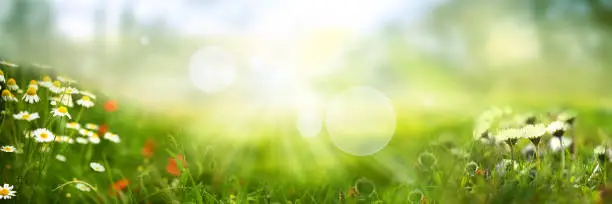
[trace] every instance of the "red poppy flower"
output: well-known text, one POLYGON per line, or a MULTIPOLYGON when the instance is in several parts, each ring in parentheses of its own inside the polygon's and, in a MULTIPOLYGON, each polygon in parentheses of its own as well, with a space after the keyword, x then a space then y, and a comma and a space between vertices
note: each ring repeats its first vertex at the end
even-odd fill
POLYGON ((118 108, 118 106, 117 101, 113 100, 110 100, 104 103, 104 109, 108 112, 113 112, 117 110, 118 108))
MULTIPOLYGON (((180 176, 180 170, 174 158, 172 157, 171 156, 168 160, 166 168, 166 171, 172 175, 176 176, 180 176)), ((177 154, 177 159, 183 163, 181 167, 186 167, 187 165, 186 161, 184 159, 183 155, 179 154, 178 156, 177 154)))
POLYGON ((116 194, 117 194, 118 196, 119 192, 128 187, 129 183, 129 180, 125 179, 121 179, 117 181, 111 186, 111 190, 110 193, 111 195, 116 194))
POLYGON ((149 158, 153 156, 155 149, 155 145, 153 141, 149 139, 147 139, 141 152, 144 157, 149 158))
POLYGON ((109 128, 107 124, 103 124, 99 126, 99 135, 104 135, 107 131, 108 133, 109 128))

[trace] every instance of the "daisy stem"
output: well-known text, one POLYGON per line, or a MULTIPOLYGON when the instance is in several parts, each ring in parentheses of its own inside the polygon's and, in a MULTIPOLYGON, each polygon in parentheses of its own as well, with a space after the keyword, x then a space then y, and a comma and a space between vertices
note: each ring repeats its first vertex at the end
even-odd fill
POLYGON ((2 122, 0 124, 0 133, 2 133, 3 128, 7 115, 11 115, 8 113, 4 114, 6 115, 2 115, 2 122))
POLYGON ((603 185, 606 186, 607 182, 607 162, 604 162, 602 170, 603 170, 603 185))
POLYGON ((540 166, 541 164, 539 156, 539 144, 536 144, 535 147, 535 157, 536 165, 536 169, 539 171, 541 167, 540 166))
MULTIPOLYGON (((111 173, 111 169, 108 163, 106 156, 106 154, 103 154, 102 159, 103 157, 104 165, 105 165, 107 169, 107 173, 109 181, 110 184, 114 183, 114 181, 111 173)), ((115 203, 119 203, 118 199, 117 201, 117 196, 113 196, 115 203)), ((110 190, 114 193, 117 193, 118 190, 114 189, 110 190)))
POLYGON ((559 139, 561 146, 561 160, 562 158, 561 165, 561 172, 560 170, 561 174, 565 168, 565 153, 566 153, 564 148, 563 139, 562 137, 559 137, 559 139))
POLYGON ((95 190, 93 191, 97 191, 97 189, 90 184, 86 182, 78 180, 73 180, 75 181, 70 181, 63 184, 59 186, 52 190, 53 191, 55 191, 67 185, 75 183, 80 183, 85 185, 89 187, 89 188, 95 190))

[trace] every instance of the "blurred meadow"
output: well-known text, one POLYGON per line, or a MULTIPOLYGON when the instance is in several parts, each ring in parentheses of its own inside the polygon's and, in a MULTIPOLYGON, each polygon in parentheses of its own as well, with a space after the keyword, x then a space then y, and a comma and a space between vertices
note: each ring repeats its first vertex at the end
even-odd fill
POLYGON ((0 152, 1 184, 13 186, 13 196, 6 185, 0 187, 0 196, 5 202, 26 203, 595 203, 611 202, 606 163, 597 156, 611 157, 612 109, 612 0, 497 0, 432 0, 412 1, 390 0, 287 0, 0 0, 0 54, 2 77, 2 115, 0 129, 0 146, 17 148, 0 152), (56 141, 45 141, 38 128, 53 132, 56 141), (537 153, 523 153, 534 137, 546 142, 531 144, 537 153), (40 113, 39 118, 30 120, 19 112, 40 113), (32 93, 41 99, 32 104, 25 99, 32 93), (562 143, 563 138, 571 139, 571 149, 562 143), (91 100, 96 105, 89 107, 82 102, 91 100), (520 129, 521 137, 508 136, 520 129), (19 88, 11 89, 11 77, 19 88), (63 106, 71 117, 61 114, 63 106), (535 122, 524 122, 533 116, 535 122))

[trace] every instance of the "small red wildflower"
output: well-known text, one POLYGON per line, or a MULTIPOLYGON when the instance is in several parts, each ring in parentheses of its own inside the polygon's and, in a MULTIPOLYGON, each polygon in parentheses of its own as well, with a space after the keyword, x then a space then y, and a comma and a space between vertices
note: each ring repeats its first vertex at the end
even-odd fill
POLYGON ((99 135, 104 135, 107 131, 108 133, 109 128, 107 124, 103 124, 99 126, 99 135))
POLYGON ((118 108, 118 106, 117 101, 113 100, 109 100, 104 103, 104 109, 108 112, 113 112, 117 110, 118 108))
POLYGON ((129 183, 129 180, 127 179, 121 179, 117 181, 111 186, 111 187, 110 195, 117 194, 118 196, 119 192, 128 187, 129 183))
POLYGON ((141 153, 144 157, 148 158, 152 157, 155 151, 155 144, 151 139, 147 139, 145 142, 144 146, 141 153))
MULTIPOLYGON (((172 157, 171 156, 168 160, 166 167, 166 171, 172 175, 176 176, 180 176, 180 170, 174 158, 172 157)), ((187 163, 184 159, 183 155, 179 154, 178 156, 177 154, 177 159, 183 163, 181 167, 183 167, 183 168, 187 166, 187 163)))

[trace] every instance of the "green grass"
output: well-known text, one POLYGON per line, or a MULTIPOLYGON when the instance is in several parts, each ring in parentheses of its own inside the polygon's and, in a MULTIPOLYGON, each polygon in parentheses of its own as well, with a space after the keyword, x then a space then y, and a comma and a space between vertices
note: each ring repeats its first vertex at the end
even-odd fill
MULTIPOLYGON (((545 135, 540 146, 544 151, 538 165, 521 154, 520 150, 530 142, 526 139, 520 139, 515 149, 516 169, 510 168, 501 172, 495 166, 503 159, 510 159, 513 155, 499 146, 487 145, 473 139, 474 109, 441 113, 420 111, 404 107, 397 102, 398 117, 396 133, 387 147, 372 156, 357 157, 344 153, 334 146, 324 131, 317 137, 308 139, 300 137, 289 116, 271 115, 246 124, 253 129, 244 130, 237 127, 219 125, 216 118, 205 119, 194 131, 185 124, 195 118, 148 112, 128 102, 119 101, 119 109, 114 112, 106 112, 102 105, 110 99, 99 95, 94 108, 84 109, 77 105, 69 109, 73 119, 48 117, 52 107, 48 102, 51 93, 41 87, 38 92, 42 101, 35 104, 1 102, 5 112, 0 121, 0 145, 13 145, 23 153, 0 152, 0 173, 3 182, 15 186, 16 196, 6 202, 17 203, 411 203, 588 203, 610 201, 600 196, 609 194, 606 186, 610 176, 609 169, 593 174, 597 161, 593 155, 593 147, 610 142, 608 134, 612 131, 612 111, 589 105, 572 107, 578 117, 572 132, 576 139, 576 154, 566 153, 565 168, 561 164, 561 154, 549 151, 547 146, 550 135, 545 135), (111 132, 119 134, 122 141, 118 144, 102 139, 100 144, 85 144, 47 143, 50 152, 39 151, 43 145, 23 136, 23 131, 46 127, 54 133, 76 137, 80 134, 65 128, 65 123, 73 120, 82 123, 107 124, 111 132), (41 118, 30 122, 14 120, 12 114, 22 110, 41 113, 41 118), (179 161, 178 156, 183 154, 187 165, 176 161, 181 173, 179 177, 168 173, 165 168, 170 158, 179 161), (111 191, 113 183, 126 178, 130 184, 116 194, 111 191), (154 142, 155 148, 151 157, 145 157, 142 152, 147 140, 154 142), (103 172, 92 171, 89 162, 98 162, 107 169, 103 172), (76 183, 85 183, 93 189, 85 193, 76 188, 76 183), (55 159, 56 153, 67 157, 66 163, 55 159), (226 135, 234 131, 238 135, 226 135), (81 117, 75 117, 82 110, 81 117)), ((48 71, 26 66, 17 68, 0 66, 6 78, 15 78, 21 88, 25 89, 30 79, 40 79, 48 71)), ((518 115, 525 112, 542 113, 548 111, 541 103, 536 107, 518 106, 518 115)), ((540 121, 548 123, 550 119, 540 115, 540 121)), ((6 83, 1 83, 2 89, 6 89, 6 83)), ((76 101, 81 95, 72 95, 76 101)), ((80 83, 77 88, 89 85, 80 83)))

